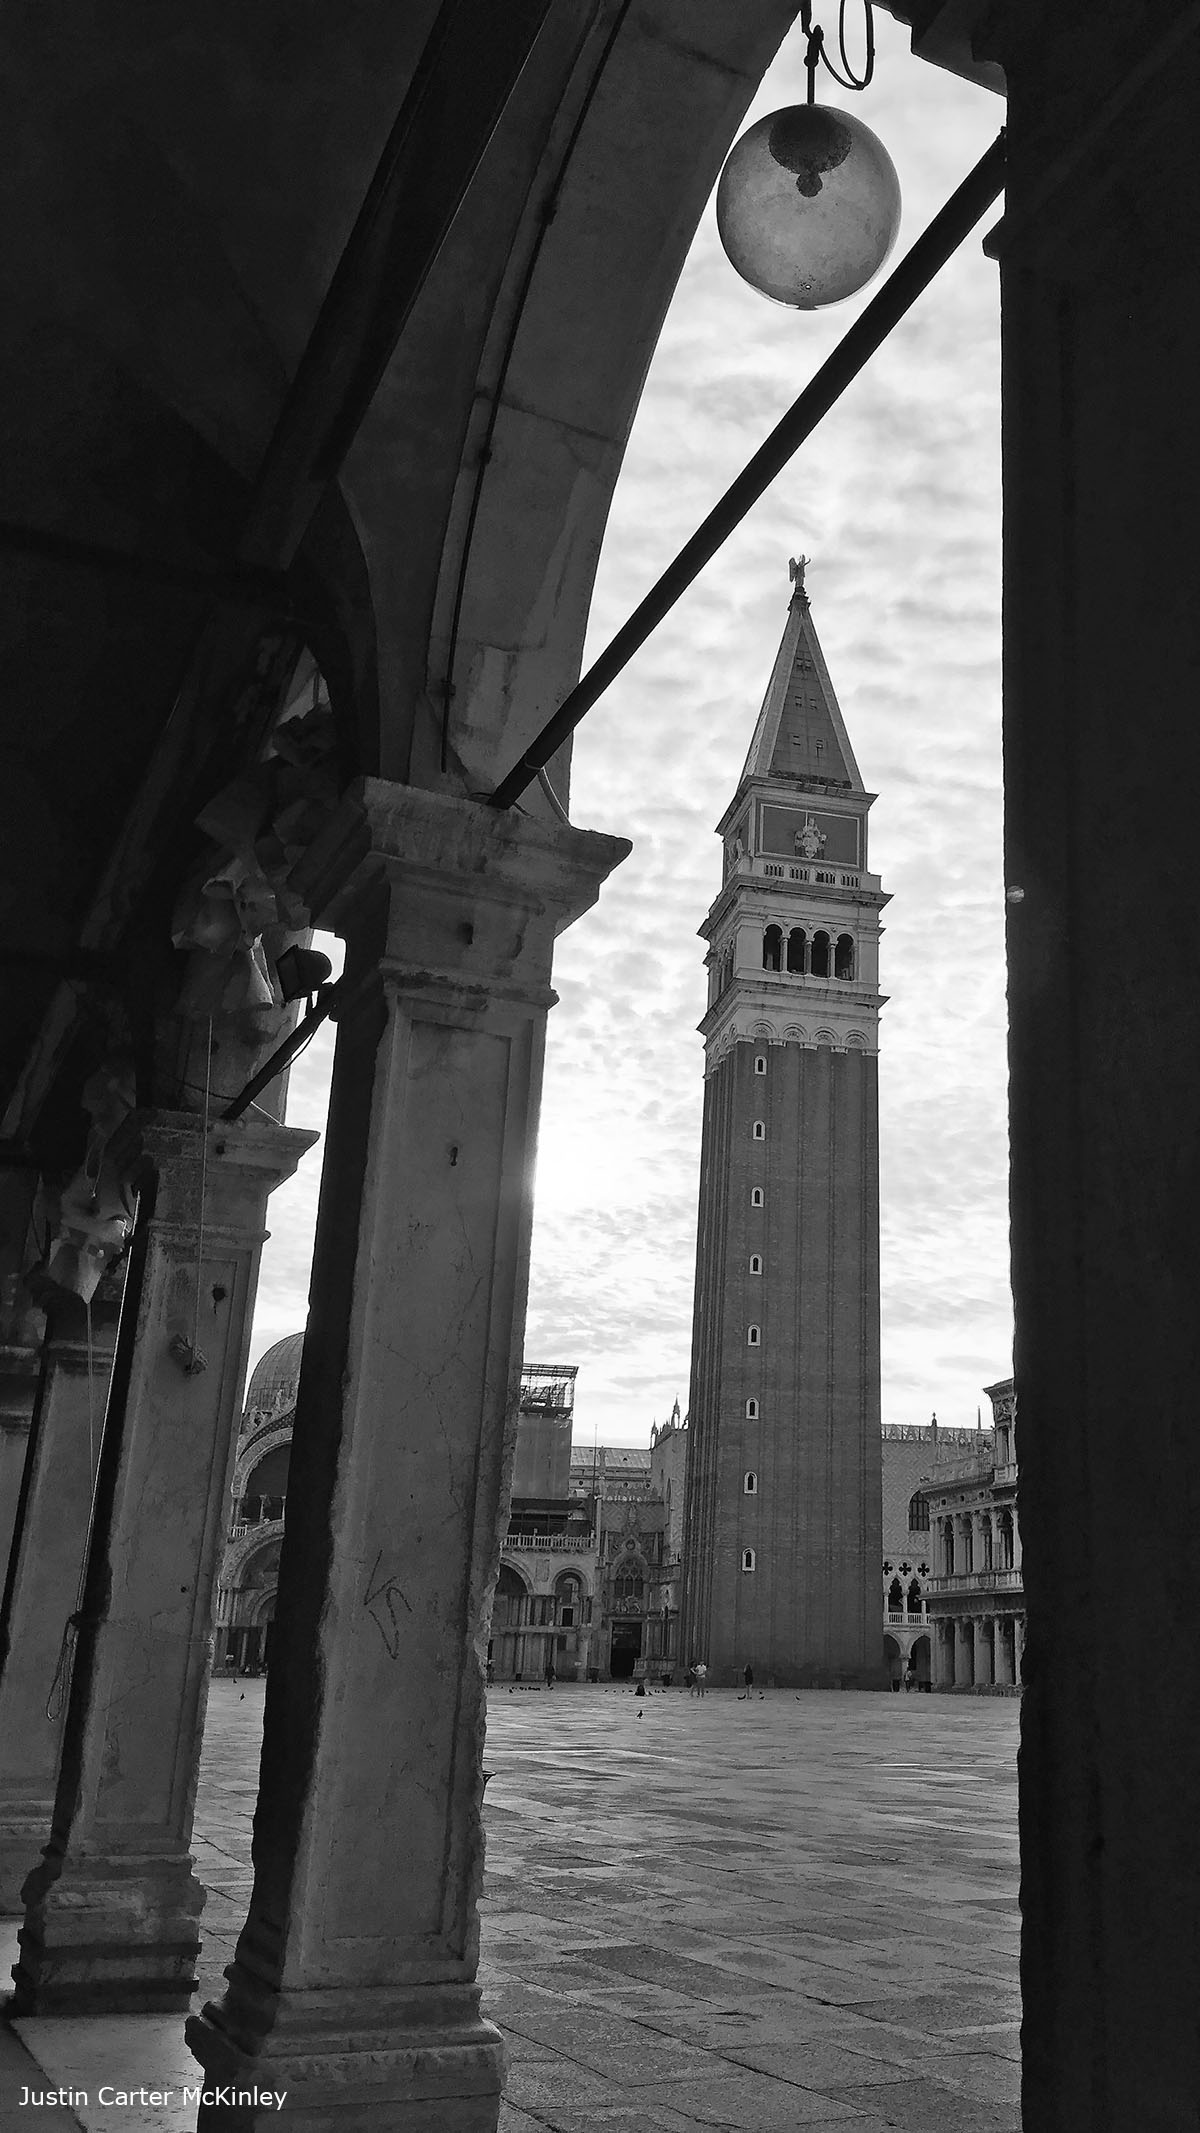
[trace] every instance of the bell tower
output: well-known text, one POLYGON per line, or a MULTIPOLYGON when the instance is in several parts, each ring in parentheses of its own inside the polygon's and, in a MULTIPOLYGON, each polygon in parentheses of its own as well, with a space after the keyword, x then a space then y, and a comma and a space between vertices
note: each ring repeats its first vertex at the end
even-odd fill
POLYGON ((876 1685, 882 1678, 877 1052, 879 917, 887 898, 868 867, 867 820, 870 807, 812 621, 802 561, 791 563, 793 590, 785 630, 736 794, 722 821, 723 883, 701 932, 708 943, 709 1003, 703 1022, 705 1076, 683 1580, 682 1658, 707 1660, 714 1684, 729 1683, 747 1663, 780 1685, 876 1685))

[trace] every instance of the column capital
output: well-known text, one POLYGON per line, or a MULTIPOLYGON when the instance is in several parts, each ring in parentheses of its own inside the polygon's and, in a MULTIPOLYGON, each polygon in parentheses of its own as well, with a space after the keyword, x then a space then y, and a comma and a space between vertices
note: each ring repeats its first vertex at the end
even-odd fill
POLYGON ((629 840, 497 811, 468 799, 374 779, 361 779, 349 789, 337 812, 294 871, 291 882, 317 921, 348 937, 347 994, 379 968, 391 983, 436 1005, 440 1020, 454 1007, 465 1021, 481 1020, 497 1002, 544 1010, 555 1002, 548 982, 554 938, 594 903, 605 878, 632 850, 629 840))
POLYGON ((320 1138, 318 1130, 284 1126, 265 1118, 243 1118, 235 1122, 212 1119, 207 1136, 200 1113, 158 1110, 135 1113, 123 1128, 119 1142, 119 1159, 135 1172, 140 1160, 151 1164, 158 1180, 152 1221, 159 1232, 198 1232, 203 1188, 203 1228, 215 1239, 253 1234, 258 1241, 263 1239, 262 1218, 266 1196, 294 1173, 302 1157, 320 1138))

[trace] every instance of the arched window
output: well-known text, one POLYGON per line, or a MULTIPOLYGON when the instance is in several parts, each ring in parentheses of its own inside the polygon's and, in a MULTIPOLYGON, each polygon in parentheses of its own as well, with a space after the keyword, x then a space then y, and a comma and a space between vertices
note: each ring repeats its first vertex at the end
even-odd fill
POLYGON ((834 974, 837 979, 850 980, 854 978, 854 943, 851 935, 843 934, 836 941, 834 974))
POLYGON ((997 1567, 1003 1570, 1011 1570, 1014 1566, 1014 1530, 1012 1512, 1004 1507, 998 1514, 998 1562, 997 1567))
POLYGON ((827 979, 831 974, 830 967, 830 936, 825 931, 818 931, 813 935, 811 954, 811 975, 827 979))
POLYGON ((744 1493, 749 1496, 756 1495, 758 1491, 758 1480, 756 1472, 748 1469, 744 1475, 743 1485, 744 1493))
POLYGON ((761 1330, 758 1325, 753 1324, 748 1327, 747 1338, 748 1345, 753 1346, 761 1345, 761 1330))
POLYGON ((643 1594, 643 1579, 636 1564, 620 1570, 615 1578, 613 1587, 614 1609, 618 1611, 632 1611, 640 1607, 643 1594))
POLYGON ((758 1419, 759 1415, 759 1406, 758 1399, 751 1398, 746 1401, 745 1410, 746 1419, 758 1419))
POLYGON ((942 1533, 944 1564, 944 1575, 955 1575, 955 1547, 953 1523, 952 1518, 946 1518, 942 1523, 942 1533))
POLYGON ((753 1572, 755 1568, 755 1550, 747 1548, 741 1552, 741 1571, 746 1572, 753 1572))
POLYGON ((582 1619, 582 1579, 575 1573, 564 1573, 556 1580, 555 1593, 558 1604, 558 1624, 564 1628, 576 1628, 582 1619))
POLYGON ((750 1256, 749 1270, 752 1275, 762 1275, 762 1259, 760 1254, 754 1254, 750 1256))
POLYGON ((751 1195, 751 1201, 752 1207, 761 1208, 764 1204, 764 1196, 762 1187, 753 1187, 751 1195))
POLYGON ((290 1444, 281 1444, 272 1449, 254 1467, 248 1477, 238 1513, 240 1520, 253 1523, 283 1519, 290 1464, 290 1444))
POLYGON ((783 951, 783 939, 782 930, 779 925, 772 924, 767 926, 764 931, 762 959, 764 969, 775 972, 781 970, 783 951))
POLYGON ((493 1603, 492 1620, 493 1629, 520 1625, 528 1618, 525 1609, 528 1598, 528 1590, 520 1576, 509 1564, 503 1564, 500 1569, 493 1603))
POLYGON ((804 928, 793 928, 789 933, 787 942, 786 967, 788 972, 794 974, 803 974, 805 969, 807 940, 804 928))
POLYGON ((991 1517, 985 1516, 982 1521, 980 1530, 981 1548, 981 1568, 986 1571, 993 1569, 993 1534, 991 1517))
POLYGON ((929 1509, 927 1500, 918 1490, 910 1500, 908 1510, 908 1526, 910 1531, 928 1530, 930 1525, 929 1509))
POLYGON ((766 1126, 764 1121, 756 1120, 753 1126, 753 1139, 757 1141, 764 1141, 766 1137, 766 1126))
POLYGON ((919 1582, 914 1578, 910 1583, 907 1596, 909 1613, 920 1614, 922 1610, 922 1592, 919 1582))
POLYGON ((893 1578, 888 1591, 888 1606, 889 1612, 904 1612, 904 1594, 902 1585, 899 1578, 893 1578))
POLYGON ((964 1573, 971 1573, 974 1567, 973 1528, 970 1516, 965 1515, 960 1518, 961 1568, 964 1573))
POLYGON ((765 1055, 756 1055, 754 1065, 754 1071, 756 1075, 765 1076, 767 1071, 767 1061, 765 1055))

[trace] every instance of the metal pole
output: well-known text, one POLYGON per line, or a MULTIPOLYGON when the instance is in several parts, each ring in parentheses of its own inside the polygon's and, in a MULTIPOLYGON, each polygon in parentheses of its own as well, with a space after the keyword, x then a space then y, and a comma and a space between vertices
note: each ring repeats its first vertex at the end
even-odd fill
POLYGON ((486 802, 496 809, 511 807, 700 573, 1002 191, 1005 177, 1005 136, 1003 131, 912 247, 748 464, 509 773, 486 802))

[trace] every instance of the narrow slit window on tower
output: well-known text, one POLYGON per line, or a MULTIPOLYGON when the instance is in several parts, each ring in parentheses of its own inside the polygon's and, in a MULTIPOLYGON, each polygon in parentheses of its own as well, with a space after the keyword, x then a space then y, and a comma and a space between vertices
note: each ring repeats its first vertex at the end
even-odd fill
POLYGON ((753 1187, 751 1195, 751 1201, 752 1207, 763 1207, 764 1203, 764 1195, 762 1187, 753 1187))
POLYGON ((745 1412, 747 1419, 758 1419, 759 1413, 759 1404, 757 1398, 751 1398, 746 1401, 745 1412))
POLYGON ((760 1141, 766 1140, 766 1129, 765 1122, 760 1120, 755 1120, 753 1127, 753 1139, 760 1141))
POLYGON ((748 1345, 753 1346, 761 1345, 761 1328, 755 1324, 751 1324, 748 1328, 747 1339, 748 1345))
POLYGON ((835 953, 835 978, 843 980, 852 980, 854 976, 854 943, 851 935, 843 934, 837 938, 835 953))
POLYGON ((781 926, 773 924, 767 926, 764 931, 762 960, 764 969, 777 972, 781 969, 783 953, 783 938, 781 926))
POLYGON ((756 1055, 754 1065, 754 1071, 756 1075, 765 1075, 767 1071, 767 1063, 765 1055, 756 1055))
POLYGON ((750 1256, 749 1270, 752 1275, 761 1275, 763 1270, 761 1254, 754 1254, 750 1256))
POLYGON ((793 928, 788 935, 786 958, 786 967, 788 972, 794 974, 804 974, 807 938, 804 928, 793 928))
POLYGON ((755 1568, 755 1551, 751 1549, 744 1549, 741 1554, 741 1568, 743 1572, 753 1572, 755 1568))
POLYGON ((743 1488, 746 1495, 754 1495, 758 1494, 758 1480, 756 1472, 748 1469, 744 1475, 743 1488))

